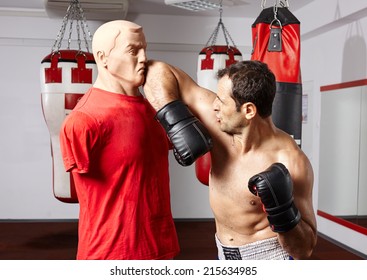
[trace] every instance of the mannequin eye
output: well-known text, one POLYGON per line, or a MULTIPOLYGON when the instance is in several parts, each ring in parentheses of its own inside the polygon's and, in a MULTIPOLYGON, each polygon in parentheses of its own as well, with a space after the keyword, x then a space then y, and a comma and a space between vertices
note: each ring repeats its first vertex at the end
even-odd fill
POLYGON ((135 48, 130 48, 132 49, 129 49, 128 53, 132 55, 136 55, 137 52, 135 48))

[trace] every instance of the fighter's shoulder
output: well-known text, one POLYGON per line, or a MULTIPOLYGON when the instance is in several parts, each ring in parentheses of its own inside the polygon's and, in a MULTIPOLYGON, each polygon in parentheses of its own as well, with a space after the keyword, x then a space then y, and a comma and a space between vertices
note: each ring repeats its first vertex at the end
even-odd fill
POLYGON ((293 175, 299 174, 312 173, 312 167, 310 161, 308 157, 300 147, 294 140, 292 137, 285 133, 284 134, 280 143, 279 141, 280 148, 278 151, 278 155, 279 161, 284 163, 291 173, 295 174, 293 175))

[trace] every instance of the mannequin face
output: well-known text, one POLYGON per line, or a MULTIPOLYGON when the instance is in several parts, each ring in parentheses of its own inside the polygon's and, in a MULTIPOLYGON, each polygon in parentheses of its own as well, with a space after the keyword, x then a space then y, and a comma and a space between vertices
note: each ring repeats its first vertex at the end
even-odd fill
POLYGON ((147 61, 146 52, 146 43, 144 34, 141 28, 137 29, 127 28, 122 29, 118 36, 116 37, 115 44, 108 55, 105 58, 105 67, 110 74, 123 85, 127 85, 130 87, 138 87, 143 84, 144 80, 145 65, 147 61))

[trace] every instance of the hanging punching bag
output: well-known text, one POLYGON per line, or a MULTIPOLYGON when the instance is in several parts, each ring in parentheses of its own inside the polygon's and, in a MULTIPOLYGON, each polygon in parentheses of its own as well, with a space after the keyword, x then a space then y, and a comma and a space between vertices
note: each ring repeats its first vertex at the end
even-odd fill
POLYGON ((242 60, 242 55, 240 51, 235 47, 231 46, 221 46, 213 45, 203 48, 199 54, 198 60, 197 71, 197 82, 200 86, 208 89, 214 92, 218 91, 217 90, 217 77, 216 77, 218 70, 227 67, 236 62, 242 60))
POLYGON ((52 182, 54 197, 61 201, 68 203, 78 203, 78 201, 73 180, 71 173, 65 171, 60 147, 59 134, 64 119, 75 106, 78 101, 93 84, 97 76, 97 67, 92 53, 89 52, 89 46, 88 41, 91 41, 91 37, 83 10, 80 5, 79 1, 70 1, 69 5, 60 30, 54 43, 51 53, 45 56, 41 62, 40 72, 41 100, 44 118, 50 134, 52 163, 52 182), (71 46, 73 31, 76 31, 76 41, 78 44, 78 50, 72 50, 71 46), (61 49, 62 42, 66 32, 69 36, 67 39, 68 44, 65 49, 61 49), (82 51, 82 38, 84 38, 84 43, 86 51, 82 51), (67 33, 66 28, 69 24, 69 29, 67 33))
POLYGON ((62 202, 71 203, 76 203, 78 202, 72 177, 70 173, 65 171, 61 154, 59 136, 60 129, 64 119, 75 106, 84 93, 91 87, 97 76, 97 69, 92 53, 75 50, 59 50, 58 52, 49 54, 42 60, 40 71, 41 95, 41 99, 43 114, 49 131, 51 144, 52 165, 53 191, 55 197, 62 202))
POLYGON ((273 105, 272 119, 276 126, 291 135, 299 146, 301 146, 302 114, 302 89, 300 63, 300 21, 289 11, 288 7, 279 7, 276 6, 263 9, 255 21, 252 26, 252 34, 253 52, 251 58, 253 60, 258 60, 268 64, 269 68, 275 73, 277 89, 273 105))
MULTIPOLYGON (((203 48, 201 51, 198 58, 197 73, 197 82, 200 86, 208 89, 214 92, 218 91, 217 90, 217 77, 216 77, 218 70, 227 67, 236 62, 242 60, 242 54, 236 47, 232 46, 217 45, 213 45, 203 48)), ((209 152, 196 160, 195 165, 195 170, 197 178, 201 183, 205 185, 209 185, 209 175, 211 164, 211 157, 209 152)))
MULTIPOLYGON (((242 60, 242 54, 237 48, 229 33, 222 22, 222 6, 220 9, 220 19, 214 31, 211 35, 205 47, 201 51, 198 58, 197 71, 197 82, 200 86, 208 89, 214 92, 217 92, 217 72, 221 69, 227 67, 236 62, 242 60), (216 42, 219 30, 222 30, 226 44, 227 45, 216 45, 216 42), (232 47, 229 43, 228 37, 231 41, 232 47)), ((209 176, 211 165, 211 157, 209 152, 196 160, 195 165, 196 178, 203 184, 209 186, 209 176)))

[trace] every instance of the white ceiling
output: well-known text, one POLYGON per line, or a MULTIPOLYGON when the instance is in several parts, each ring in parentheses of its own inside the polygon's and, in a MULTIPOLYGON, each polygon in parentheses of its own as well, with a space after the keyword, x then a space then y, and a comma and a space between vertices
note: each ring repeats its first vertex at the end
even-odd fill
MULTIPOLYGON (((171 6, 165 4, 164 0, 129 0, 129 4, 128 15, 139 14, 141 13, 146 14, 167 15, 208 16, 219 16, 219 10, 211 10, 198 12, 194 12, 171 6)), ((34 13, 40 15, 45 14, 45 0, 0 0, 0 15, 15 15, 19 13, 21 15, 34 13)), ((261 4, 262 0, 223 0, 223 17, 243 17, 256 18, 261 10, 261 4)), ((290 8, 293 12, 315 0, 288 0, 290 8)), ((83 8, 83 2, 94 2, 92 3, 101 2, 108 2, 108 0, 80 0, 81 5, 83 8)), ((272 6, 276 2, 280 2, 277 0, 266 0, 266 7, 272 6)), ((220 0, 210 0, 213 2, 220 2, 220 0)), ((60 0, 66 2, 70 2, 67 0, 60 0)))

